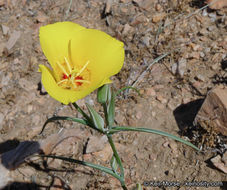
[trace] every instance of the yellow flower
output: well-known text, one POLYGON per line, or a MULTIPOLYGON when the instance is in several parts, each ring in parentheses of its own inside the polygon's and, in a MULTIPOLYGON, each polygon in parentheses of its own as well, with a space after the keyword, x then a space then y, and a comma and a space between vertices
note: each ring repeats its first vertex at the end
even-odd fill
POLYGON ((123 66, 124 58, 124 44, 101 31, 93 29, 87 29, 77 24, 70 22, 60 22, 48 25, 40 28, 40 41, 42 49, 52 68, 51 69, 43 65, 39 65, 39 69, 42 73, 42 83, 47 92, 55 99, 65 104, 76 101, 84 97, 96 89, 104 84, 111 83, 109 77, 118 73, 123 66))

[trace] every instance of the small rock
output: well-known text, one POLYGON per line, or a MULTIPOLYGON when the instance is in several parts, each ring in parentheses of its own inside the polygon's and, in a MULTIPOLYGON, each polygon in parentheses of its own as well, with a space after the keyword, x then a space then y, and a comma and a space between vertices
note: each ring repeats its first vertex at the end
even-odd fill
POLYGON ((161 95, 157 95, 156 99, 162 103, 162 104, 166 104, 167 103, 167 99, 163 98, 161 95))
POLYGON ((204 9, 202 13, 202 16, 207 16, 208 15, 207 10, 208 9, 204 9))
POLYGON ((182 58, 178 61, 178 67, 177 71, 180 76, 183 77, 184 76, 184 72, 185 72, 187 66, 186 63, 187 62, 186 59, 182 58))
POLYGON ((35 173, 35 170, 30 167, 22 167, 24 168, 20 168, 20 172, 27 178, 30 179, 32 175, 36 174, 35 173))
MULTIPOLYGON (((104 162, 108 161, 108 159, 109 161, 113 153, 112 154, 112 150, 109 144, 106 144, 103 150, 96 152, 92 153, 96 158, 102 160, 104 162)), ((116 147, 116 144, 115 145, 116 147)))
POLYGON ((122 35, 126 35, 132 31, 133 29, 129 24, 125 24, 122 32, 122 35))
POLYGON ((172 101, 169 101, 167 105, 168 108, 173 111, 173 109, 174 111, 176 107, 172 101))
POLYGON ((103 150, 104 147, 106 142, 107 142, 107 137, 105 136, 99 137, 93 136, 89 139, 86 150, 86 154, 96 152, 103 150))
POLYGON ((208 16, 211 18, 216 18, 217 14, 216 16, 216 13, 212 12, 213 13, 209 13, 208 16))
MULTIPOLYGON (((10 176, 10 170, 6 169, 6 167, 1 164, 0 164, 0 172, 1 170, 0 175, 0 189, 2 189, 12 180, 10 176)), ((1 163, 1 159, 0 158, 0 163, 1 163)))
POLYGON ((163 21, 163 18, 167 15, 164 13, 159 13, 155 15, 152 17, 152 22, 157 23, 161 21, 162 19, 163 21))
POLYGON ((197 80, 202 81, 200 82, 205 82, 205 77, 203 75, 199 74, 194 78, 197 80))
POLYGON ((9 72, 8 74, 4 75, 3 76, 0 84, 0 88, 4 87, 2 86, 7 86, 9 83, 12 77, 12 73, 9 72))
POLYGON ((154 88, 147 88, 146 91, 146 95, 154 97, 155 95, 156 97, 156 93, 154 89, 154 88))
POLYGON ((63 180, 62 182, 60 178, 59 180, 59 178, 55 177, 53 183, 50 188, 50 190, 64 190, 65 189, 64 184, 63 180))
POLYGON ((42 12, 38 12, 38 15, 36 16, 36 20, 41 23, 43 23, 47 21, 48 20, 48 16, 47 16, 42 12))
POLYGON ((1 24, 2 28, 3 35, 7 35, 9 31, 9 27, 5 26, 6 25, 2 25, 1 24))
POLYGON ((200 58, 200 53, 198 52, 193 52, 189 54, 189 58, 193 58, 198 59, 200 58))
POLYGON ((152 117, 155 117, 156 116, 156 112, 152 111, 151 113, 152 117))
POLYGON ((197 51, 201 48, 199 44, 197 44, 191 43, 190 46, 192 47, 193 51, 197 51))
POLYGON ((147 10, 151 9, 152 5, 154 4, 155 0, 133 0, 133 2, 134 2, 141 8, 145 10, 147 10))
MULTIPOLYGON (((208 93, 206 98, 202 106, 196 116, 194 120, 195 124, 199 124, 206 130, 212 126, 212 131, 214 131, 223 135, 227 135, 227 87, 224 87, 218 86, 212 90, 208 93), (209 125, 204 125, 204 121, 205 123, 209 122, 209 125)), ((209 131, 211 130, 210 128, 209 131)))
POLYGON ((175 75, 177 72, 177 67, 178 67, 177 63, 173 63, 172 67, 171 68, 172 73, 175 75))
POLYGON ((138 15, 136 15, 132 20, 130 24, 132 26, 139 25, 137 24, 144 23, 148 23, 149 21, 149 20, 146 16, 142 14, 143 15, 140 14, 138 15))
POLYGON ((207 0, 206 2, 207 4, 211 3, 211 5, 209 7, 212 9, 222 9, 223 7, 227 7, 227 1, 225 0, 218 0, 220 1, 213 0, 207 0), (211 2, 213 1, 214 3, 211 2))
POLYGON ((169 144, 169 146, 172 150, 172 153, 176 156, 174 157, 178 157, 178 150, 177 143, 173 141, 172 140, 169 144))
POLYGON ((200 52, 200 57, 204 58, 205 57, 205 53, 204 52, 200 52))
POLYGON ((106 2, 105 13, 107 14, 111 12, 111 8, 113 3, 113 0, 107 0, 106 2))
POLYGON ((156 11, 160 11, 162 8, 162 7, 158 2, 158 5, 157 3, 155 7, 156 11))
POLYGON ((148 36, 145 36, 141 38, 142 43, 148 47, 150 46, 150 39, 152 39, 148 36))
POLYGON ((163 147, 167 148, 169 145, 169 141, 164 142, 163 145, 162 143, 163 147))
POLYGON ((10 37, 6 44, 6 48, 9 50, 7 51, 11 50, 16 43, 17 41, 20 37, 21 33, 18 31, 14 31, 10 36, 10 37))
POLYGON ((144 114, 140 111, 137 111, 136 116, 137 119, 141 119, 143 115, 144 114))
POLYGON ((212 70, 217 70, 219 66, 219 63, 215 63, 217 64, 213 64, 211 67, 212 70))
POLYGON ((215 167, 216 167, 222 171, 226 174, 227 174, 227 164, 226 166, 222 160, 220 155, 217 155, 217 156, 211 159, 211 161, 215 167))

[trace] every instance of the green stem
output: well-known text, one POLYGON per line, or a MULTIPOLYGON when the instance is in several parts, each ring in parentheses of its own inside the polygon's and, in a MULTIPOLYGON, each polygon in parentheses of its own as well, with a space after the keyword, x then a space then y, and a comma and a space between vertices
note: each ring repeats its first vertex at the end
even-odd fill
POLYGON ((107 136, 108 140, 113 152, 117 162, 119 165, 121 174, 120 174, 123 179, 124 179, 124 169, 120 158, 118 154, 115 146, 112 139, 112 136, 107 134, 107 136))
POLYGON ((82 114, 84 118, 86 118, 90 123, 91 121, 91 120, 89 116, 82 110, 76 102, 72 103, 74 107, 78 110, 78 112, 82 114))

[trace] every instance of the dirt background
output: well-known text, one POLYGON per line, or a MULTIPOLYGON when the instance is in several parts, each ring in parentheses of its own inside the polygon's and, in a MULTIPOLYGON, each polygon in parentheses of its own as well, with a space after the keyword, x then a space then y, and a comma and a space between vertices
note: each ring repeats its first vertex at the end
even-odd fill
MULTIPOLYGON (((17 145, 19 141, 44 139, 62 129, 79 129, 81 133, 88 131, 87 135, 81 135, 81 139, 70 138, 57 146, 53 153, 109 166, 111 151, 105 139, 100 137, 97 133, 87 128, 71 122, 57 122, 48 125, 43 136, 38 135, 47 118, 56 115, 81 116, 70 106, 64 106, 50 97, 40 85, 41 74, 37 72, 39 63, 49 65, 41 50, 38 34, 40 26, 64 20, 72 21, 86 27, 99 29, 124 42, 125 46, 125 65, 119 74, 113 77, 113 87, 118 89, 128 85, 132 85, 140 90, 141 96, 132 91, 125 92, 118 97, 116 104, 116 120, 118 125, 142 126, 167 132, 181 137, 188 140, 193 140, 190 130, 193 126, 193 119, 208 91, 217 85, 226 85, 226 73, 227 27, 227 8, 215 11, 208 8, 198 12, 198 9, 205 5, 203 1, 152 0, 148 1, 134 0, 118 0, 112 1, 96 0, 73 0, 71 5, 69 0, 20 0, 0 1, 0 19, 2 27, 0 31, 0 143, 8 142, 9 147, 1 146, 2 153, 17 145), (170 53, 157 63, 151 66, 153 60, 164 53, 170 53), (101 139, 101 143, 97 142, 101 139)), ((201 154, 189 147, 164 137, 149 134, 130 132, 123 132, 113 136, 125 167, 126 183, 131 190, 137 182, 142 183, 146 181, 176 181, 180 182, 189 181, 223 181, 224 187, 211 187, 207 189, 226 189, 226 174, 212 166, 210 159, 217 155, 223 153, 217 147, 205 148, 201 154)), ((17 181, 11 189, 99 189, 121 189, 118 181, 108 175, 98 171, 61 161, 49 161, 45 167, 39 158, 23 165, 13 172, 13 178, 17 181)), ((77 103, 83 107, 87 101, 101 112, 101 107, 97 104, 95 92, 77 103)), ((174 189, 206 189, 200 187, 187 188, 182 186, 174 189)), ((198 138, 194 138, 194 143, 201 148, 201 143, 198 138)), ((143 189, 171 189, 162 187, 153 188, 144 186, 143 189)))

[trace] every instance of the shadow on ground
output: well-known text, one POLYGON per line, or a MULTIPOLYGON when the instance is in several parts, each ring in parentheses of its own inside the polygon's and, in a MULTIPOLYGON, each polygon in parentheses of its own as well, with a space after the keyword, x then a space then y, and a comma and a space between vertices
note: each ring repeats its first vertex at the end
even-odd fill
MULTIPOLYGON (((182 104, 178 107, 175 109, 173 113, 181 134, 187 132, 189 128, 193 126, 193 122, 196 116, 204 101, 204 99, 199 99, 194 101, 193 101, 186 104, 182 104)), ((188 134, 189 136, 191 135, 189 134, 188 134)))

